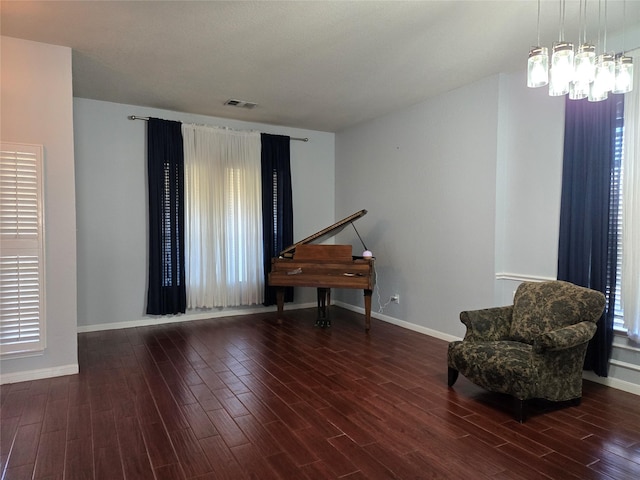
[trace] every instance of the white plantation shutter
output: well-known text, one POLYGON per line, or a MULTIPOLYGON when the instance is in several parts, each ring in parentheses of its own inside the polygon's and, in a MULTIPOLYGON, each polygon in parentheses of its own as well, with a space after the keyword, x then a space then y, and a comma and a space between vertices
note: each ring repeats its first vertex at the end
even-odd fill
POLYGON ((41 146, 2 143, 0 154, 0 354, 40 351, 44 349, 44 266, 42 165, 43 151, 41 146))

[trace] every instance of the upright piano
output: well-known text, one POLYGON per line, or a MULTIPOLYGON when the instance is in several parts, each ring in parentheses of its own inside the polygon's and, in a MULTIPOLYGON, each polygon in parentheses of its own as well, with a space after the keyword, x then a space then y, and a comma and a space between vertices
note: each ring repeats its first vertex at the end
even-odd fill
POLYGON ((365 331, 370 330, 372 292, 375 284, 374 265, 373 257, 367 258, 353 255, 351 245, 312 244, 337 234, 344 228, 366 214, 367 210, 361 210, 282 250, 277 258, 272 258, 270 272, 268 276, 268 284, 277 288, 277 298, 278 320, 281 321, 283 317, 285 287, 316 287, 318 296, 318 320, 315 324, 322 327, 331 326, 327 310, 330 303, 330 288, 362 289, 364 293, 365 317, 365 331))

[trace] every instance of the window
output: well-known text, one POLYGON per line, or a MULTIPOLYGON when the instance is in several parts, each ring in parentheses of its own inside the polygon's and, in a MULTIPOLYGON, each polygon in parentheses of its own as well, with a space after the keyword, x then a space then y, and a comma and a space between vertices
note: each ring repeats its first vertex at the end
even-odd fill
POLYGON ((41 146, 2 143, 1 147, 0 160, 0 241, 2 246, 0 256, 0 354, 11 354, 40 351, 44 349, 44 286, 43 197, 42 176, 43 150, 41 146))
POLYGON ((183 124, 185 187, 185 259, 187 308, 210 308, 260 304, 264 301, 264 263, 262 225, 261 152, 261 138, 259 133, 236 131, 204 126, 183 124))
MULTIPOLYGON (((184 313, 188 309, 208 308, 258 304, 275 305, 276 289, 266 286, 265 275, 272 257, 293 242, 293 213, 292 204, 289 137, 195 125, 150 118, 148 124, 149 220, 149 280, 147 313, 157 315, 184 313), (168 277, 167 272, 175 270, 185 276, 168 277), (168 162, 173 162, 176 167, 160 169, 168 162)), ((292 288, 285 291, 285 301, 293 301, 292 288)))
POLYGON ((612 187, 617 189, 619 193, 618 197, 617 214, 615 220, 617 228, 617 249, 616 272, 615 305, 614 312, 614 330, 626 331, 623 322, 624 314, 621 302, 622 269, 623 251, 623 175, 624 129, 623 123, 621 118, 616 118, 614 165, 612 183, 612 187))

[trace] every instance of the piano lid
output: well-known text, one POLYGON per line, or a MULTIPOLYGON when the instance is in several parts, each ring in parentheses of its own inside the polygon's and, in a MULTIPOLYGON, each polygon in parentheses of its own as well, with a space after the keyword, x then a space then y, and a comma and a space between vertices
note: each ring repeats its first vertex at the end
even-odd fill
POLYGON ((291 257, 298 245, 310 243, 314 241, 323 240, 331 237, 337 234, 354 221, 365 215, 368 211, 364 209, 346 217, 330 226, 325 228, 286 248, 279 253, 279 257, 291 257))

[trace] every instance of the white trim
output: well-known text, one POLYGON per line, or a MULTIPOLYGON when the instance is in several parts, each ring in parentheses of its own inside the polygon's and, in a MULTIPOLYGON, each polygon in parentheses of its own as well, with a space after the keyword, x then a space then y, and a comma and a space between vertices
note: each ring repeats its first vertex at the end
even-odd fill
MULTIPOLYGON (((584 379, 610 387, 630 393, 637 395, 640 395, 640 385, 610 377, 600 377, 594 373, 586 370, 583 374, 584 379)), ((611 359, 610 363, 619 366, 623 366, 624 362, 619 362, 611 359)), ((634 370, 638 370, 638 366, 630 364, 626 364, 628 368, 632 366, 634 370)))
POLYGON ((526 281, 540 282, 547 281, 553 281, 557 279, 553 277, 540 276, 528 275, 513 273, 500 272, 495 275, 496 280, 505 280, 525 282, 526 281))
POLYGON ((623 368, 631 370, 638 372, 640 372, 640 365, 632 364, 633 363, 624 362, 616 359, 612 359, 608 362, 612 365, 623 368))
POLYGON ((79 372, 79 365, 77 364, 33 370, 13 373, 8 373, 0 374, 0 385, 20 382, 37 380, 54 377, 78 374, 79 372))
MULTIPOLYGON (((246 308, 213 310, 197 313, 190 313, 182 315, 177 315, 150 317, 129 321, 77 326, 77 333, 83 333, 110 330, 150 326, 174 323, 232 316, 236 316, 277 311, 274 305, 269 307, 259 306, 246 308)), ((299 304, 285 304, 285 311, 309 308, 317 305, 314 303, 303 303, 299 304)))
POLYGON ((614 348, 618 348, 622 350, 632 351, 633 352, 640 353, 640 344, 635 342, 631 341, 625 332, 615 331, 613 346, 614 348))

